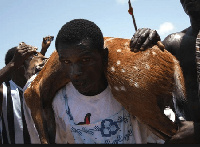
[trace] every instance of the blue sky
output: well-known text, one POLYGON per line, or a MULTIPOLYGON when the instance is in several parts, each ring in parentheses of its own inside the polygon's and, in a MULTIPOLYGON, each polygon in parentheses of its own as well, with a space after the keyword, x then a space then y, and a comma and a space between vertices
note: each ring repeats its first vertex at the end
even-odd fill
MULTIPOLYGON (((133 24, 131 15, 128 14, 128 0, 0 0, 0 68, 5 67, 4 61, 5 55, 8 49, 18 45, 22 41, 26 43, 37 47, 41 49, 42 38, 49 35, 57 36, 57 34, 61 27, 67 22, 73 19, 82 18, 90 20, 96 23, 101 29, 105 37, 131 38, 135 31, 133 24)), ((184 12, 179 0, 131 0, 138 29, 139 28, 147 28, 156 29, 159 33, 162 40, 169 34, 171 33, 180 31, 190 26, 189 18, 184 12)), ((53 41, 47 52, 46 56, 49 57, 55 48, 55 41, 53 41)))

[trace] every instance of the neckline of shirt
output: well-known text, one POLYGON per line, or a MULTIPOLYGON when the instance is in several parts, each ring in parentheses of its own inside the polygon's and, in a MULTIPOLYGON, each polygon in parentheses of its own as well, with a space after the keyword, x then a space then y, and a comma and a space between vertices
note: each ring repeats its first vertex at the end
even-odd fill
POLYGON ((107 86, 107 88, 105 90, 98 94, 94 96, 86 96, 82 94, 75 88, 71 82, 68 84, 67 83, 66 94, 68 95, 73 94, 73 97, 75 97, 82 100, 93 101, 95 101, 99 99, 104 97, 108 97, 108 95, 110 92, 109 86, 107 86))

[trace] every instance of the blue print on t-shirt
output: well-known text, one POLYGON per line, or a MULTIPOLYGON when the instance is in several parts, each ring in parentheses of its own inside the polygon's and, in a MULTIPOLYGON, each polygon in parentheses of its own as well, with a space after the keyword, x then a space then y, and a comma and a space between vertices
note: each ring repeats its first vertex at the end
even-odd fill
POLYGON ((101 122, 101 127, 100 132, 101 130, 102 137, 110 137, 111 135, 115 135, 120 128, 118 127, 117 122, 115 122, 111 119, 106 119, 101 122))

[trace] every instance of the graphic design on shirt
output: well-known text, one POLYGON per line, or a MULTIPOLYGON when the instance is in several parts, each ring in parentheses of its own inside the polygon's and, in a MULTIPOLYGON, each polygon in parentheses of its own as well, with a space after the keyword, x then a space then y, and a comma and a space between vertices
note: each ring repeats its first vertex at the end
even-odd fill
MULTIPOLYGON (((72 133, 74 133, 76 139, 78 138, 82 138, 83 141, 86 141, 86 137, 89 140, 91 140, 92 136, 97 137, 94 139, 105 138, 104 143, 109 144, 117 144, 127 142, 129 142, 130 138, 134 137, 133 136, 132 125, 131 127, 130 120, 130 116, 129 114, 127 115, 118 116, 117 119, 105 119, 101 121, 99 125, 98 124, 87 127, 82 126, 78 127, 77 125, 73 125, 71 128, 72 133), (128 124, 127 130, 125 132, 121 131, 125 129, 124 128, 123 126, 126 124, 128 124), (119 133, 120 132, 122 133, 119 133), (76 136, 77 135, 79 136, 76 136)), ((93 143, 98 143, 94 141, 96 140, 92 140, 95 142, 93 143)), ((101 140, 100 142, 102 142, 101 140)))
MULTIPOLYGON (((129 113, 123 107, 122 108, 111 115, 103 119, 100 118, 100 119, 94 122, 92 120, 87 119, 92 117, 90 113, 90 117, 85 117, 83 125, 77 125, 77 123, 75 123, 68 104, 68 99, 66 93, 64 88, 63 92, 63 97, 65 101, 65 107, 68 120, 70 125, 70 129, 73 136, 74 142, 80 144, 97 144, 101 143, 112 144, 118 144, 135 143, 134 135, 133 134, 133 130, 131 122, 131 117, 129 113), (90 124, 86 125, 85 124, 87 123, 90 122, 90 124)), ((87 111, 83 116, 87 113, 88 115, 87 111)), ((91 112, 93 111, 88 111, 91 112)))
POLYGON ((87 113, 84 119, 84 122, 80 122, 76 125, 86 125, 90 124, 90 121, 91 113, 87 113))

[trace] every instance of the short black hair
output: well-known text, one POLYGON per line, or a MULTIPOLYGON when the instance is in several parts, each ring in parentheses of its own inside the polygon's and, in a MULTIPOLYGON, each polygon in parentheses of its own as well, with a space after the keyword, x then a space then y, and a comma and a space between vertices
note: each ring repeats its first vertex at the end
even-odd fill
POLYGON ((8 50, 5 56, 5 64, 7 65, 13 58, 17 49, 17 45, 16 47, 14 47, 8 50))
POLYGON ((56 38, 55 45, 57 51, 58 43, 63 42, 69 44, 77 43, 77 42, 82 40, 85 39, 90 39, 92 43, 93 47, 94 47, 97 49, 103 49, 104 45, 104 42, 103 35, 100 29, 95 23, 85 19, 76 19, 72 20, 63 25, 58 34, 56 38))

